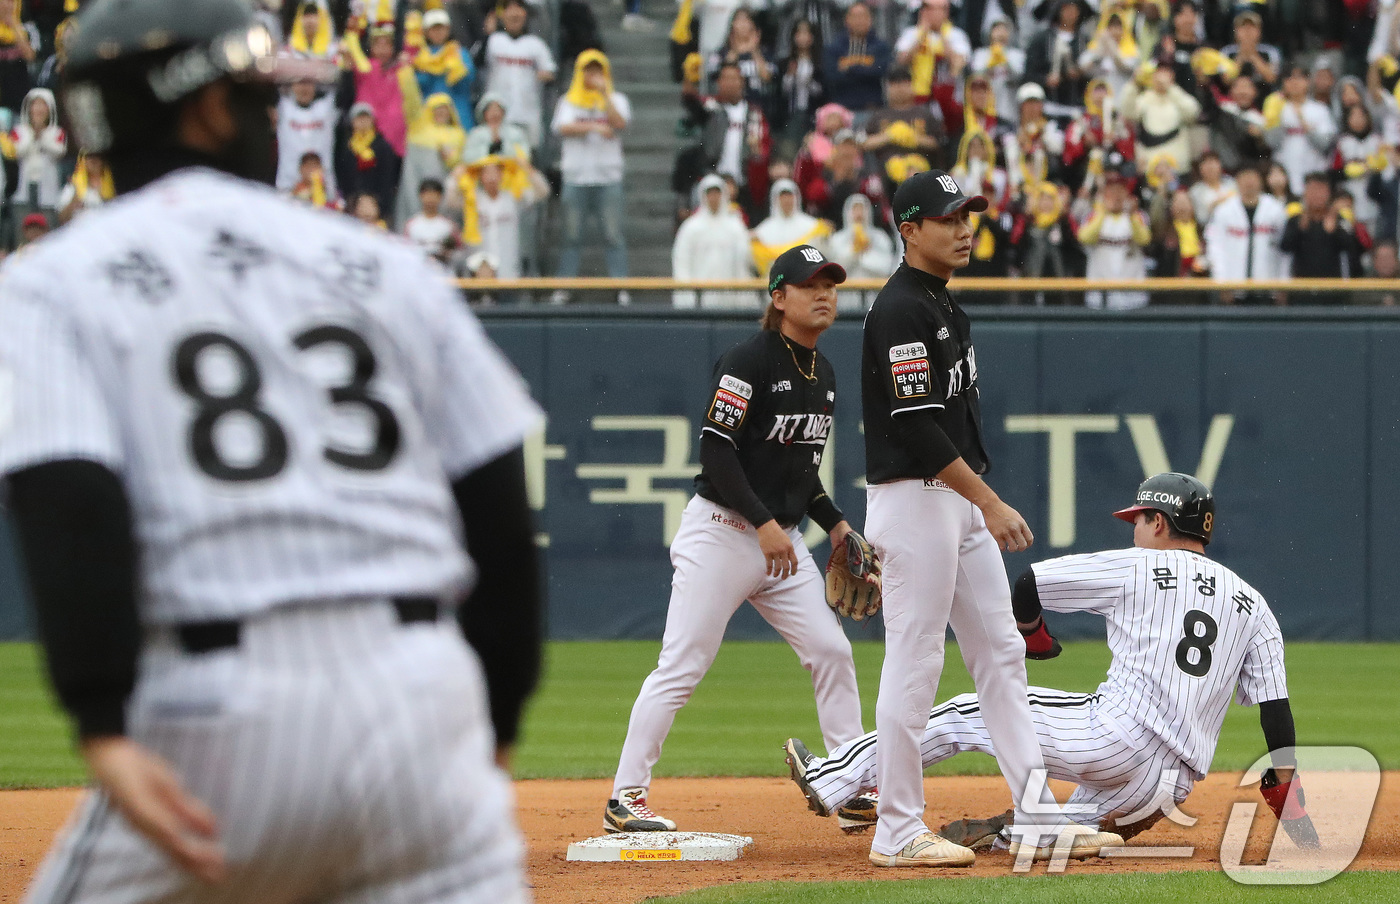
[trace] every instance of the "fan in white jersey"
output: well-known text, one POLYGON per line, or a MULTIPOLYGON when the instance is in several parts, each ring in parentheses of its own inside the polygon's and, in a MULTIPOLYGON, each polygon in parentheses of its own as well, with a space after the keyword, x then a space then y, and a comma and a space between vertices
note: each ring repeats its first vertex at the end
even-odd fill
POLYGON ((333 63, 272 57, 273 42, 244 0, 97 0, 84 6, 68 53, 66 107, 83 149, 106 158, 119 196, 0 270, 1 467, 36 606, 36 623, 56 695, 71 716, 96 785, 40 870, 25 900, 35 904, 371 902, 528 902, 521 840, 505 771, 523 703, 539 673, 540 625, 536 558, 524 483, 522 441, 541 419, 523 384, 438 269, 409 244, 351 219, 302 206, 272 190, 274 80, 307 75, 335 78, 333 63))
POLYGON ((503 99, 508 122, 522 126, 528 132, 532 146, 538 146, 542 136, 542 99, 544 85, 554 81, 557 73, 557 66, 547 44, 541 38, 526 31, 530 10, 525 0, 508 0, 499 6, 496 15, 501 26, 487 37, 484 49, 486 68, 486 92, 495 94, 503 99))
MULTIPOLYGON (((1295 732, 1286 689, 1283 642, 1276 620, 1263 597, 1229 569, 1203 555, 1214 526, 1214 499, 1203 484, 1187 475, 1166 472, 1142 483, 1134 505, 1114 515, 1134 524, 1134 548, 1061 557, 1034 565, 1019 578, 1013 592, 1013 608, 1031 660, 1057 657, 1062 649, 1045 627, 1042 610, 1096 613, 1106 618, 1112 662, 1106 679, 1092 695, 1031 686, 1027 692, 1049 777, 1077 783, 1065 810, 1078 822, 1132 838, 1175 808, 1208 772, 1231 695, 1243 705, 1258 705, 1264 737, 1278 770, 1291 769, 1295 732)), ((826 759, 812 756, 800 740, 791 738, 785 746, 792 776, 814 811, 823 816, 876 782, 876 735, 871 733, 832 751, 826 759)), ((932 709, 920 747, 925 768, 966 750, 995 755, 976 694, 962 694, 932 709)), ((1265 778, 1263 795, 1291 832, 1310 833, 1298 778, 1284 782, 1272 768, 1265 778)), ((958 821, 940 830, 942 837, 969 846, 988 846, 1010 823, 1010 812, 985 820, 958 821)))

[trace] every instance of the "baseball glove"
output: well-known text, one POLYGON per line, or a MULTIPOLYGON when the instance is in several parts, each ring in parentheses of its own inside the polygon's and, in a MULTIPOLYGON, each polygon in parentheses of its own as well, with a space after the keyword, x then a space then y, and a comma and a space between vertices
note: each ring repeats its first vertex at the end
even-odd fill
POLYGON ((828 604, 840 615, 859 621, 877 612, 881 606, 881 568, 877 555, 865 538, 852 529, 842 543, 834 544, 826 569, 826 596, 828 604))

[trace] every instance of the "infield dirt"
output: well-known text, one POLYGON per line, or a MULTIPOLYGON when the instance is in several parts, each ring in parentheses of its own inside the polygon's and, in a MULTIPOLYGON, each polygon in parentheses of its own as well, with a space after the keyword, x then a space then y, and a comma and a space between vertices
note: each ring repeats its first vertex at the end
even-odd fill
MULTIPOLYGON (((701 887, 747 881, 889 880, 1007 875, 1012 865, 1008 854, 981 854, 971 869, 880 870, 867 864, 869 835, 842 835, 833 821, 815 818, 789 780, 773 778, 656 779, 649 804, 687 830, 737 833, 753 837, 754 843, 740 860, 726 863, 581 863, 564 859, 569 842, 602 834, 602 811, 611 787, 607 780, 553 781, 537 780, 517 782, 521 821, 529 843, 529 872, 538 904, 623 904, 701 887)), ((1237 774, 1215 774, 1197 786, 1181 809, 1199 821, 1190 829, 1165 821, 1132 841, 1134 845, 1195 847, 1191 859, 1093 860, 1069 864, 1069 873, 1090 874, 1218 869, 1220 841, 1233 800, 1263 804, 1254 788, 1236 788, 1237 774)), ((0 792, 0 904, 19 901, 23 888, 82 792, 74 789, 0 792)), ((957 818, 989 816, 1007 808, 1007 788, 999 777, 940 777, 927 779, 928 823, 935 827, 957 818)), ((1400 772, 1387 772, 1361 853, 1351 869, 1400 870, 1400 772)), ((1276 825, 1271 816, 1256 816, 1244 862, 1262 861, 1276 825)))

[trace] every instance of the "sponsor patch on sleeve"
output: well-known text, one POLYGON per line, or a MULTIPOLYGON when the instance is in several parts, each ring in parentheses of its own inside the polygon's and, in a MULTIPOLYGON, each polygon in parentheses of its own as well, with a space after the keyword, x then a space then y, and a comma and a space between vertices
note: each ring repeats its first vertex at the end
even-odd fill
POLYGON ((753 390, 750 384, 731 375, 726 374, 721 377, 719 383, 719 387, 746 400, 751 399, 753 390))
POLYGON ((741 424, 747 412, 749 401, 752 395, 752 385, 727 374, 720 379, 718 388, 707 416, 708 420, 729 430, 737 429, 741 424))
POLYGON ((911 360, 903 360, 891 364, 891 372, 894 383, 896 400, 902 400, 930 395, 930 366, 927 358, 919 358, 911 360))
POLYGON ((891 347, 889 351, 889 359, 891 363, 906 361, 918 358, 926 358, 928 354, 925 345, 921 342, 913 342, 907 344, 891 347))

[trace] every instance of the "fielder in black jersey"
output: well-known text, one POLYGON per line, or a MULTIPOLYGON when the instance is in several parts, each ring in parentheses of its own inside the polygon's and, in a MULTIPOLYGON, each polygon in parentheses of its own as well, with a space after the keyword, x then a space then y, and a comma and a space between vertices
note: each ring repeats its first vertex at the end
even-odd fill
MULTIPOLYGON (((971 212, 987 209, 986 198, 965 196, 950 175, 932 170, 902 182, 893 201, 906 259, 879 294, 866 318, 862 354, 862 395, 867 457, 867 520, 869 539, 883 562, 886 651, 877 706, 879 817, 869 859, 880 867, 967 866, 975 859, 972 851, 931 833, 924 821, 925 800, 919 744, 941 675, 946 627, 952 626, 982 701, 999 764, 1017 803, 1016 822, 1020 840, 1038 857, 1047 854, 1062 833, 1076 834, 1072 856, 1090 856, 1118 837, 1069 823, 1042 780, 1045 766, 1027 704, 1023 646, 1011 610, 1010 589, 998 548, 1015 551, 1027 548, 1033 539, 1025 520, 981 480, 989 465, 982 436, 977 365, 967 317, 947 289, 953 272, 968 264, 972 243, 971 212), (1029 799, 1043 804, 1037 812, 1023 807, 1029 799)), ((789 749, 789 762, 801 762, 801 756, 789 749)))
MULTIPOLYGON (((711 665, 733 612, 747 599, 796 651, 803 666, 812 673, 819 720, 828 750, 862 734, 860 704, 850 646, 835 614, 828 608, 822 577, 797 527, 807 515, 828 531, 834 545, 843 542, 852 529, 821 486, 818 471, 831 428, 835 399, 834 369, 816 349, 817 340, 836 318, 837 284, 845 280, 845 271, 808 244, 780 254, 770 273, 770 302, 760 333, 729 350, 715 366, 713 391, 703 415, 700 474, 670 551, 675 572, 659 664, 643 684, 633 708, 603 826, 608 832, 670 831, 677 825, 646 806, 651 774, 674 718, 711 665)), ((874 801, 861 797, 838 812, 844 829, 873 825, 874 801)))
POLYGON ((712 397, 702 428, 702 470, 694 482, 698 496, 740 512, 754 526, 774 521, 784 529, 793 527, 808 515, 829 531, 842 519, 821 485, 818 472, 833 420, 836 381, 832 365, 818 350, 800 345, 777 330, 766 329, 728 350, 715 365, 712 397), (731 460, 737 460, 744 481, 739 482, 731 460))

